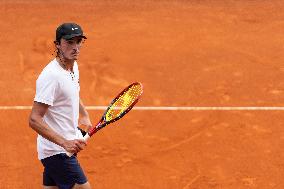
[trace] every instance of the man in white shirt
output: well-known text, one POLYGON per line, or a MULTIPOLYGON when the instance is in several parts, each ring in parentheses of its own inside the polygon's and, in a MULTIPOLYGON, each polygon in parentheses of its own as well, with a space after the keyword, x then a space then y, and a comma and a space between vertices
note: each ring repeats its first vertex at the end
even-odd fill
POLYGON ((37 143, 38 157, 44 166, 43 179, 43 187, 46 189, 91 189, 90 185, 77 159, 76 154, 85 148, 86 143, 82 138, 82 134, 78 129, 78 121, 80 113, 80 123, 86 125, 88 130, 92 125, 89 116, 79 96, 80 87, 79 82, 79 73, 78 66, 76 61, 78 58, 82 41, 86 39, 80 26, 74 23, 65 23, 57 27, 55 44, 57 51, 57 57, 49 63, 43 70, 36 81, 36 92, 32 109, 29 120, 29 126, 38 133, 37 143), (66 152, 75 153, 72 157, 67 157, 66 152))

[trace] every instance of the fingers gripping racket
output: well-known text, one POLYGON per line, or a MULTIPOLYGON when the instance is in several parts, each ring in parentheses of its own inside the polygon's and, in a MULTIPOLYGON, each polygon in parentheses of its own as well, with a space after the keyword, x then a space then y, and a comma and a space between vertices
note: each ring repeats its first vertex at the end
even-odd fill
MULTIPOLYGON (((86 141, 93 135, 98 131, 103 128, 109 124, 114 122, 120 119, 130 111, 138 101, 143 92, 143 87, 141 83, 137 82, 133 83, 127 87, 120 93, 114 98, 104 113, 101 119, 96 126, 93 126, 84 137, 83 139, 86 141)), ((66 152, 68 156, 72 156, 74 154, 66 152)))

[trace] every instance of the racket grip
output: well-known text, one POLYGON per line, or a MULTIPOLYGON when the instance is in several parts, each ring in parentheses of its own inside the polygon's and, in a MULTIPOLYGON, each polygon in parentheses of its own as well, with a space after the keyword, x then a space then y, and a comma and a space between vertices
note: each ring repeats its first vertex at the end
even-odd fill
MULTIPOLYGON (((90 137, 88 133, 83 137, 84 142, 85 141, 87 141, 90 137)), ((66 152, 66 154, 69 158, 70 157, 75 153, 66 152)))
POLYGON ((90 136, 87 132, 86 134, 83 138, 84 141, 87 141, 90 137, 90 136))

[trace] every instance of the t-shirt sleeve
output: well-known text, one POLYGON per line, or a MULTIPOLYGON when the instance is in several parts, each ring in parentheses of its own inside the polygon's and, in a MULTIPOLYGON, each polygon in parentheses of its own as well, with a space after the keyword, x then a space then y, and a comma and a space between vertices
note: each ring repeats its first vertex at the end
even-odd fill
POLYGON ((36 82, 36 94, 34 100, 34 101, 46 104, 52 106, 54 106, 53 105, 55 99, 56 93, 58 86, 58 82, 55 76, 51 74, 46 73, 42 73, 39 77, 36 82))

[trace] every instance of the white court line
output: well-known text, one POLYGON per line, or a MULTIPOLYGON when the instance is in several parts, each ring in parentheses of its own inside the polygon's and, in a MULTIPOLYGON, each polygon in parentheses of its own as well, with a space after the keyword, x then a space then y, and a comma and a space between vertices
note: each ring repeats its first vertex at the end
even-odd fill
MULTIPOLYGON (((283 111, 284 107, 272 107, 274 106, 268 107, 259 106, 251 107, 245 106, 241 107, 229 106, 138 106, 133 108, 134 110, 138 110, 163 111, 272 111, 274 110, 279 111, 283 111)), ((29 106, 0 106, 0 110, 29 110, 33 107, 29 106)), ((86 106, 86 109, 91 110, 104 110, 108 107, 106 106, 86 106)))

